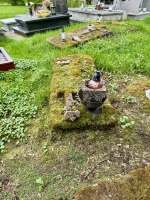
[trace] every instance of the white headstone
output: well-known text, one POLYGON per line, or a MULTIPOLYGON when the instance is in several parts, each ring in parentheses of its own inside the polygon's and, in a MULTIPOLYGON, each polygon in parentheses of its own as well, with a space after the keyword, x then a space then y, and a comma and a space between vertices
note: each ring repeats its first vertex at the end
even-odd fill
POLYGON ((124 9, 124 11, 125 9, 127 13, 139 13, 139 9, 142 5, 143 0, 125 0, 127 1, 123 1, 125 2, 124 9))

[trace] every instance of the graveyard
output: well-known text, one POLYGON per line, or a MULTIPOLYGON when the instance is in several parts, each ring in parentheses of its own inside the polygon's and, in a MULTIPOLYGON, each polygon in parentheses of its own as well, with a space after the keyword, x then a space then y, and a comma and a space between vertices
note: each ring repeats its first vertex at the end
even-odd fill
MULTIPOLYGON (((35 199, 50 200, 101 200, 105 199, 122 200, 122 196, 126 200, 138 199, 149 200, 150 170, 150 133, 149 129, 150 119, 150 68, 149 47, 150 21, 148 1, 140 1, 135 5, 128 7, 129 1, 113 1, 117 8, 112 11, 108 11, 110 5, 108 0, 105 8, 112 17, 126 6, 128 10, 134 17, 123 19, 103 19, 104 10, 96 11, 98 18, 85 20, 77 20, 69 10, 77 9, 88 14, 86 6, 75 8, 68 8, 66 3, 58 15, 63 16, 67 13, 67 22, 62 18, 60 23, 51 23, 59 27, 53 29, 48 25, 48 30, 36 31, 32 34, 19 34, 12 31, 13 26, 19 23, 25 27, 30 21, 35 22, 34 17, 23 20, 27 8, 17 8, 23 11, 16 11, 11 16, 9 10, 13 8, 15 10, 15 6, 1 6, 0 19, 0 71, 0 199, 35 200, 35 199), (95 88, 88 83, 93 83, 100 86, 95 88), (7 23, 7 18, 11 19, 13 24, 7 23), (95 75, 100 73, 99 80, 95 75), (15 18, 19 19, 16 24, 15 18), (139 6, 142 6, 139 13, 139 6), (145 6, 147 10, 143 12, 145 6)), ((41 19, 49 20, 49 17, 41 19)))

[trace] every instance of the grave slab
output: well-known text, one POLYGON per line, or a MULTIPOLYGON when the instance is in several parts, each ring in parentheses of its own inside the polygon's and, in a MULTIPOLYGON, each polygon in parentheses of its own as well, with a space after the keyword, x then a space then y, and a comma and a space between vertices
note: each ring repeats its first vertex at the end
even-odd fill
MULTIPOLYGON (((96 67, 93 60, 91 56, 82 54, 73 54, 75 55, 70 55, 56 58, 54 62, 53 69, 53 75, 51 81, 50 91, 51 91, 49 104, 50 106, 50 122, 52 129, 59 129, 66 130, 64 129, 85 128, 96 128, 101 129, 108 128, 116 123, 116 115, 115 110, 110 103, 109 100, 106 100, 100 113, 94 120, 92 114, 86 110, 84 106, 79 100, 78 96, 78 92, 81 87, 82 83, 82 79, 84 79, 90 76, 89 69, 92 65, 94 71, 96 67), (67 120, 68 113, 71 121, 67 120), (69 103, 65 103, 69 101, 69 103)), ((107 89, 107 84, 106 87, 107 89)))
POLYGON ((22 16, 16 18, 17 26, 15 27, 13 27, 14 32, 18 34, 24 35, 25 36, 29 36, 39 32, 47 31, 53 29, 58 28, 64 26, 70 25, 70 15, 68 14, 57 14, 49 17, 43 18, 30 17, 26 15, 22 16))
POLYGON ((2 28, 3 30, 8 32, 13 31, 12 27, 16 26, 17 23, 15 19, 13 18, 9 18, 7 19, 1 19, 0 21, 2 24, 2 28))
POLYGON ((133 20, 142 20, 149 16, 150 14, 150 12, 138 12, 140 13, 135 14, 137 13, 128 13, 128 18, 132 19, 133 20))
POLYGON ((88 7, 86 8, 82 8, 84 9, 78 8, 68 8, 68 13, 73 16, 69 19, 73 21, 84 22, 95 21, 100 19, 101 21, 106 20, 122 20, 127 18, 126 11, 122 10, 114 10, 110 12, 109 9, 97 10, 96 10, 93 8, 88 7))
POLYGON ((101 26, 99 22, 96 22, 91 24, 91 30, 88 29, 88 26, 85 26, 81 28, 73 30, 74 31, 67 32, 65 33, 66 37, 66 42, 62 42, 61 38, 61 34, 58 35, 50 38, 47 38, 46 41, 49 42, 55 46, 62 49, 68 47, 72 46, 76 46, 82 42, 86 42, 92 39, 98 38, 102 36, 106 36, 112 34, 113 32, 113 31, 104 26, 101 26))

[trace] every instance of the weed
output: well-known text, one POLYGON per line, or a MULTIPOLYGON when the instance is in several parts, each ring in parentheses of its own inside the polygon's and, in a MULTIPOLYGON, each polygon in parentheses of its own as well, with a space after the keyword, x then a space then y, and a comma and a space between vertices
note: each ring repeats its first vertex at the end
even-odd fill
POLYGON ((48 149, 47 148, 47 142, 44 142, 43 146, 41 147, 44 149, 44 153, 47 153, 48 149))
MULTIPOLYGON (((4 152, 5 150, 5 143, 10 142, 11 139, 19 139, 25 136, 25 134, 27 130, 27 125, 29 125, 31 118, 35 117, 38 108, 35 104, 34 106, 35 100, 35 94, 32 90, 34 87, 35 82, 40 80, 47 72, 46 73, 43 69, 42 72, 43 73, 39 73, 40 70, 33 74, 28 72, 33 69, 32 73, 38 66, 40 62, 36 60, 24 59, 15 59, 15 63, 16 69, 14 70, 10 70, 8 73, 4 72, 0 73, 0 78, 1 82, 0 87, 0 102, 1 100, 0 109, 0 125, 1 123, 0 130, 0 152, 4 152)), ((36 98, 38 97, 36 94, 36 98)))
POLYGON ((72 82, 70 86, 72 89, 75 89, 76 87, 74 82, 72 82))
POLYGON ((130 95, 125 95, 127 96, 123 96, 122 98, 124 102, 131 103, 136 103, 136 98, 135 97, 130 95))
POLYGON ((42 189, 42 186, 44 183, 41 177, 40 176, 37 180, 36 178, 36 182, 38 185, 38 189, 40 193, 42 189))
POLYGON ((64 88, 67 80, 66 78, 57 78, 58 86, 58 87, 63 88, 64 88))
POLYGON ((112 91, 114 91, 114 93, 117 89, 118 91, 118 87, 116 82, 112 83, 109 83, 109 84, 111 87, 112 91))
POLYGON ((124 117, 120 117, 121 127, 124 129, 129 127, 133 127, 131 126, 134 125, 135 122, 134 121, 130 121, 129 123, 128 119, 129 120, 128 116, 122 116, 124 117))

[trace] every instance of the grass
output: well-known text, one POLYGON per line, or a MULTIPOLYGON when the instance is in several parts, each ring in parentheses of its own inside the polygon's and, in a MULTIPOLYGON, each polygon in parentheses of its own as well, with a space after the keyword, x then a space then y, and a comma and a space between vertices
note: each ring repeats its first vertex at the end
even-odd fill
MULTIPOLYGON (((108 179, 117 177, 139 167, 145 166, 149 161, 149 123, 148 118, 149 114, 149 110, 145 111, 142 107, 146 99, 142 98, 136 98, 136 103, 129 102, 121 99, 126 95, 135 95, 133 94, 124 94, 126 88, 133 79, 144 81, 150 76, 150 63, 149 52, 150 17, 142 21, 134 21, 128 20, 115 23, 108 21, 101 23, 112 29, 114 32, 113 36, 90 41, 86 43, 81 44, 77 47, 69 48, 61 50, 56 48, 46 41, 45 39, 61 33, 61 29, 45 32, 47 33, 37 34, 22 41, 17 41, 6 38, 0 38, 0 44, 13 59, 16 65, 16 69, 8 72, 0 73, 0 143, 1 157, 0 182, 5 188, 0 187, 0 199, 9 199, 18 197, 21 199, 36 199, 41 198, 42 200, 53 199, 57 196, 71 200, 76 190, 84 185, 97 183, 99 181, 106 178, 108 179), (49 111, 50 84, 53 73, 52 69, 54 57, 68 55, 70 54, 90 54, 95 61, 97 69, 101 70, 107 85, 108 98, 116 109, 118 120, 117 125, 109 130, 77 130, 63 131, 59 130, 51 131, 49 111), (93 172, 86 179, 85 177, 94 166, 107 155, 108 161, 101 166, 97 166, 93 172), (119 120, 125 116, 129 117, 127 122, 136 122, 125 128, 120 127, 123 125, 119 120), (41 185, 35 180, 42 180, 41 185)), ((14 17, 16 14, 25 13, 26 7, 20 7, 0 6, 0 19, 5 18, 14 17)), ((87 25, 87 23, 78 23, 64 28, 68 31, 87 25)), ((140 94, 143 95, 144 88, 140 94)))
POLYGON ((28 10, 26 6, 16 6, 2 5, 0 3, 0 11, 1 9, 0 15, 0 19, 10 18, 14 18, 15 15, 21 14, 25 14, 29 11, 28 10))

